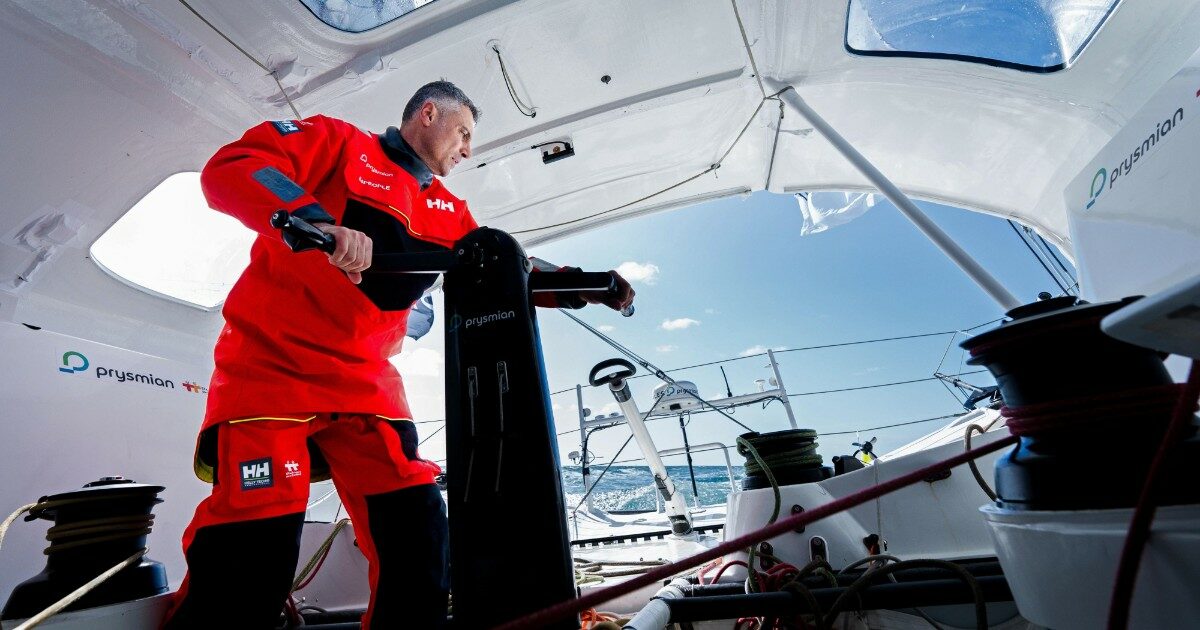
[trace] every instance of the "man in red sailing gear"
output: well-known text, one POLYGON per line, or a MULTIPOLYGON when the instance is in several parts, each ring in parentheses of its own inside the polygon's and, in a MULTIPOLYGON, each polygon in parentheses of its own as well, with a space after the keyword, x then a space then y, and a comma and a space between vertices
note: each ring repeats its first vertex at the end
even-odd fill
MULTIPOLYGON (((388 359, 401 351, 410 306, 432 285, 428 274, 364 274, 374 254, 445 250, 476 226, 465 201, 451 194, 438 179, 469 155, 478 110, 454 84, 440 80, 420 88, 405 107, 402 125, 375 136, 326 116, 262 123, 217 152, 205 167, 200 180, 208 203, 257 232, 249 265, 231 291, 222 311, 227 322, 218 339, 205 419, 197 442, 196 475, 214 484, 212 494, 200 504, 182 539, 188 567, 165 628, 274 628, 292 585, 310 482, 331 478, 352 520, 357 543, 368 560, 371 597, 363 628, 432 628, 444 625, 448 590, 446 508, 434 480, 441 468, 417 454, 418 440, 400 376, 388 359), (270 214, 283 208, 336 238, 334 254, 292 253, 269 223, 270 214)), ((632 303, 634 292, 614 271, 620 290, 616 296, 583 292, 572 306, 599 302, 618 310, 632 303)))

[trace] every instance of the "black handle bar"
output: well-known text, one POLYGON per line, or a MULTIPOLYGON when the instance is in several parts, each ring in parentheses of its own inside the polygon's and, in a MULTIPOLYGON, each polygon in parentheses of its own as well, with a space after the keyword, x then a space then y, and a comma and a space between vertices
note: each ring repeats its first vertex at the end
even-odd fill
POLYGON ((542 272, 530 274, 529 281, 530 290, 535 293, 542 292, 606 291, 615 293, 617 289, 615 278, 611 274, 603 272, 561 271, 563 272, 542 272))
POLYGON ((326 253, 333 253, 337 247, 334 238, 302 219, 292 216, 287 210, 278 210, 271 215, 270 222, 272 227, 281 230, 284 241, 294 252, 305 251, 315 248, 326 253))
MULTIPOLYGON (((442 273, 461 265, 479 263, 478 251, 461 247, 450 251, 373 255, 371 266, 365 273, 442 273)), ((617 291, 616 279, 608 272, 588 272, 568 271, 564 272, 531 274, 529 284, 531 292, 542 292, 617 291)), ((270 218, 271 225, 282 232, 285 243, 295 252, 315 249, 332 254, 336 248, 335 238, 302 219, 294 216, 285 210, 277 210, 270 218)), ((621 312, 627 317, 634 313, 631 305, 621 312)))

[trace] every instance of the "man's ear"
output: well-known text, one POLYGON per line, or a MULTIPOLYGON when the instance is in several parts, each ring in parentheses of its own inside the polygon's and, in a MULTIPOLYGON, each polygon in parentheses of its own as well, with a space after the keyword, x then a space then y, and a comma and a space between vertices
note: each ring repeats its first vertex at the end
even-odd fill
POLYGON ((437 109, 436 104, 432 101, 426 101, 422 107, 421 112, 421 120, 426 126, 430 126, 436 118, 439 113, 437 109))

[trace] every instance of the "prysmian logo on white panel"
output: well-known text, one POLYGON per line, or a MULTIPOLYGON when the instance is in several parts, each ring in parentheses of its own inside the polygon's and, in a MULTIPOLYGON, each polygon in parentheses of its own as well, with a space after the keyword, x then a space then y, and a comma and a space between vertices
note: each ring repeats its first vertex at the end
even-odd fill
MULTIPOLYGON (((95 378, 109 380, 119 383, 134 383, 153 386, 164 389, 177 389, 174 380, 159 377, 152 373, 142 373, 116 368, 97 365, 94 369, 95 378)), ((67 374, 77 374, 91 369, 91 363, 87 356, 77 351, 72 350, 64 353, 61 358, 61 365, 57 367, 58 371, 67 374)), ((186 379, 183 383, 183 390, 193 393, 207 394, 207 388, 186 379)))
POLYGON ((1138 144, 1131 147, 1127 155, 1109 167, 1101 166, 1092 177, 1088 198, 1084 210, 1090 209, 1104 192, 1113 188, 1123 177, 1127 177, 1134 169, 1139 161, 1147 157, 1159 143, 1164 142, 1168 134, 1184 121, 1184 107, 1180 106, 1162 120, 1156 122, 1155 126, 1138 144))

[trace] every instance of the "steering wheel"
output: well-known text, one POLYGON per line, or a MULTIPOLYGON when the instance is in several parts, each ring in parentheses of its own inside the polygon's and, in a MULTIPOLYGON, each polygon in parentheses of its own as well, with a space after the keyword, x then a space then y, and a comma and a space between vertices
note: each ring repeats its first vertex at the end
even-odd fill
POLYGON ((636 369, 633 364, 626 360, 621 358, 614 358, 599 362, 591 370, 589 374, 589 383, 593 386, 605 385, 615 381, 626 379, 636 373, 636 369), (602 376, 597 376, 601 371, 618 366, 624 368, 602 376))

